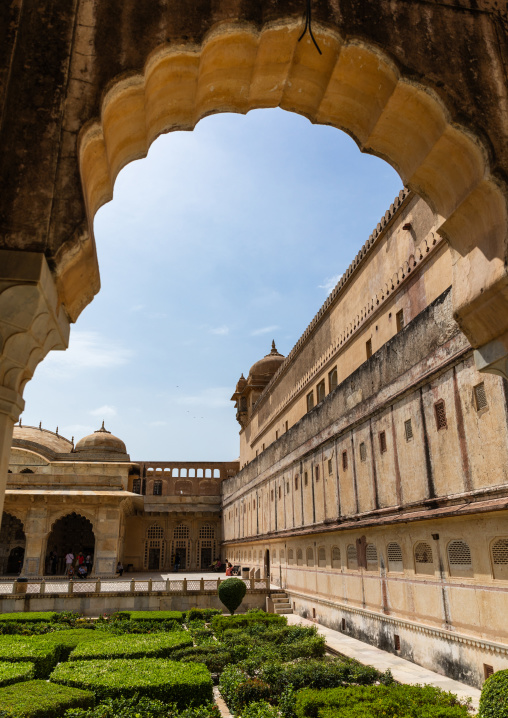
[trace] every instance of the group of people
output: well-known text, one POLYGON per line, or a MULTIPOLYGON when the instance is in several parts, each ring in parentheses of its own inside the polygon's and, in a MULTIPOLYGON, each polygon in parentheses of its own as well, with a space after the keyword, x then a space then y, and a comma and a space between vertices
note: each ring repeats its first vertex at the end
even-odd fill
POLYGON ((91 554, 84 555, 81 551, 75 557, 71 549, 69 549, 65 557, 65 574, 70 578, 76 576, 84 580, 91 572, 93 561, 91 554))

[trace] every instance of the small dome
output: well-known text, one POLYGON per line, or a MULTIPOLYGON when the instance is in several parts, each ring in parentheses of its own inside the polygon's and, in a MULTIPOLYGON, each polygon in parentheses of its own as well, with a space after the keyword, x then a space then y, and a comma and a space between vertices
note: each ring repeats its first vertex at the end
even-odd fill
POLYGON ((247 383, 247 381, 242 372, 242 374, 239 380, 236 385, 236 392, 242 392, 245 387, 247 383))
POLYGON ((123 441, 106 430, 103 422, 101 428, 93 433, 81 439, 76 445, 75 452, 112 452, 126 454, 126 447, 123 441))
POLYGON ((272 342, 272 347, 271 352, 254 364, 251 368, 249 374, 251 376, 273 376, 277 371, 286 358, 277 351, 274 340, 272 342))
POLYGON ((13 436, 13 444, 16 446, 23 446, 28 442, 43 447, 47 448, 56 453, 70 453, 73 447, 72 442, 58 434, 58 427, 56 433, 50 431, 42 428, 42 424, 38 427, 24 426, 19 425, 14 427, 13 436))

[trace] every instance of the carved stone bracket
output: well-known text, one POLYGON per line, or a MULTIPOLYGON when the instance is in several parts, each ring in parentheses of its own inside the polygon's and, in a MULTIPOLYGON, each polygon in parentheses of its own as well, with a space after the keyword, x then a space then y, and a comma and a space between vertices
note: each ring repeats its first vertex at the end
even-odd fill
POLYGON ((475 365, 480 372, 491 373, 502 377, 508 381, 508 333, 498 339, 494 340, 479 348, 474 353, 475 365))
POLYGON ((69 321, 59 301, 55 285, 44 255, 39 253, 0 250, 0 517, 2 512, 13 428, 24 407, 23 390, 39 363, 51 349, 64 349, 68 346, 69 330, 69 321))

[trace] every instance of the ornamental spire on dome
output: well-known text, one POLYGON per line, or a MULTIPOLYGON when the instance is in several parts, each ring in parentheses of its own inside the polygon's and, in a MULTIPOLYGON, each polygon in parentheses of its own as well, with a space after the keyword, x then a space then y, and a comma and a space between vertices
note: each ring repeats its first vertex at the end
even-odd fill
POLYGON ((272 342, 271 354, 278 354, 278 352, 276 348, 275 342, 273 339, 272 342))
POLYGON ((94 433, 106 433, 111 434, 111 432, 105 429, 105 424, 104 420, 103 420, 101 428, 95 431, 94 433))

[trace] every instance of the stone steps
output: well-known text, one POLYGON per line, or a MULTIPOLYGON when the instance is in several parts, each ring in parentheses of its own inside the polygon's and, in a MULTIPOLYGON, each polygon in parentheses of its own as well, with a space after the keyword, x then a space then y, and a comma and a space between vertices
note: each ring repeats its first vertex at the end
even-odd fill
POLYGON ((271 594, 271 599, 274 605, 274 611, 276 614, 283 615, 292 614, 293 610, 290 602, 287 595, 284 591, 278 591, 271 594))

